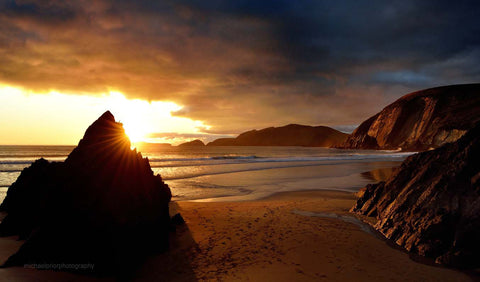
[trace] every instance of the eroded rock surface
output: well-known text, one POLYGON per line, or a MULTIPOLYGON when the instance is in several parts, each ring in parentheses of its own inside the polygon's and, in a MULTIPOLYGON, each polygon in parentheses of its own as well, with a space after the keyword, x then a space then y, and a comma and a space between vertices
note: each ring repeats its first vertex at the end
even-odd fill
POLYGON ((454 143, 447 144, 437 149, 416 154, 409 157, 403 162, 401 166, 387 181, 368 185, 352 210, 357 213, 378 218, 374 228, 396 243, 411 252, 435 259, 436 262, 460 267, 480 267, 480 123, 454 143))

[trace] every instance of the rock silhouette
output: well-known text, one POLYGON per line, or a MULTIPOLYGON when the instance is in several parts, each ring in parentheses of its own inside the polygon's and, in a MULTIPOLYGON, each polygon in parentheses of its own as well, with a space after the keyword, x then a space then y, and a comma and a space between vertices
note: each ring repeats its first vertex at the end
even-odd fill
POLYGON ((200 140, 197 139, 189 142, 187 142, 183 143, 177 146, 183 147, 200 146, 205 146, 205 144, 200 140))
POLYGON ((480 134, 480 123, 456 142, 445 145, 437 149, 416 154, 409 157, 403 162, 401 166, 387 181, 368 185, 356 204, 351 211, 364 215, 377 217, 379 221, 373 226, 389 239, 411 252, 435 259, 437 263, 441 263, 459 267, 480 267, 480 261, 480 199, 480 134))
POLYGON ((154 250, 162 250, 167 246, 170 221, 168 206, 171 196, 170 188, 164 183, 159 175, 154 175, 147 160, 141 154, 130 148, 130 142, 124 131, 122 124, 116 122, 112 114, 107 111, 87 129, 83 138, 64 162, 49 162, 43 159, 36 160, 30 167, 24 169, 16 182, 9 187, 6 197, 0 208, 8 213, 0 227, 0 235, 18 235, 27 240, 16 253, 9 258, 4 266, 45 263, 54 264, 90 264, 94 266, 94 271, 111 271, 141 261, 142 256, 154 250))
POLYGON ((281 127, 272 127, 259 130, 252 130, 241 134, 235 138, 221 138, 213 141, 207 144, 209 146, 297 146, 320 147, 329 147, 342 144, 349 135, 328 127, 322 126, 315 126, 317 127, 294 124, 281 127))
POLYGON ((463 85, 453 85, 428 89, 408 94, 402 97, 362 123, 347 139, 341 148, 365 149, 399 149, 414 151, 421 151, 433 148, 437 148, 446 143, 455 141, 480 120, 480 84, 467 84, 463 85))

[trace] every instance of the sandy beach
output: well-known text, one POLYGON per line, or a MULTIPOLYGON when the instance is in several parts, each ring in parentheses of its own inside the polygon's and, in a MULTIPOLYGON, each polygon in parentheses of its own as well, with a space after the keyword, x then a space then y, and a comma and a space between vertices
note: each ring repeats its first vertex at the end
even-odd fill
MULTIPOLYGON (((188 263, 183 270, 175 279, 194 278, 201 280, 248 281, 362 281, 368 280, 385 281, 468 281, 470 277, 457 271, 418 263, 410 259, 406 253, 391 247, 384 241, 362 230, 359 226, 336 218, 303 216, 292 211, 303 211, 351 216, 348 211, 355 201, 354 195, 349 193, 325 191, 281 193, 260 201, 229 203, 206 203, 178 202, 178 209, 186 221, 186 225, 178 231, 184 240, 189 240, 193 245, 186 257, 188 263)), ((153 260, 148 262, 140 272, 138 278, 147 280, 156 264, 153 260)))
MULTIPOLYGON (((166 253, 148 258, 141 268, 127 274, 122 274, 121 278, 137 281, 161 280, 166 281, 205 281, 209 280, 230 281, 419 281, 474 281, 472 277, 455 270, 415 262, 404 252, 390 246, 376 235, 365 231, 365 226, 359 225, 348 211, 356 199, 352 193, 328 191, 306 191, 298 192, 280 193, 265 199, 241 202, 171 202, 172 213, 180 211, 187 224, 178 226, 176 231, 172 233, 170 250, 166 253)), ((84 280, 111 280, 106 278, 83 276, 69 273, 12 267, 0 270, 0 278, 13 281, 84 280)), ((12 237, 0 239, 1 249, 1 259, 5 260, 21 244, 12 237)))

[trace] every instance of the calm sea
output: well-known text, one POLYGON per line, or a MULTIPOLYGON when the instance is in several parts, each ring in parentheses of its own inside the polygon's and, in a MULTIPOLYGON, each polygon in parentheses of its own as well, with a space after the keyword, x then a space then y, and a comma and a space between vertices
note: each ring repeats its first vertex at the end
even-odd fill
MULTIPOLYGON (((347 191, 355 191, 369 183, 376 182, 375 175, 367 172, 372 171, 380 171, 398 166, 410 153, 403 153, 387 151, 345 150, 323 148, 289 147, 187 147, 148 146, 138 149, 148 158, 155 173, 159 173, 172 190, 175 200, 187 200, 200 199, 207 201, 256 199, 278 192, 315 189, 329 189, 347 191)), ((0 200, 2 200, 8 188, 16 179, 24 168, 28 166, 36 159, 42 157, 52 161, 63 161, 75 146, 0 146, 0 200)))

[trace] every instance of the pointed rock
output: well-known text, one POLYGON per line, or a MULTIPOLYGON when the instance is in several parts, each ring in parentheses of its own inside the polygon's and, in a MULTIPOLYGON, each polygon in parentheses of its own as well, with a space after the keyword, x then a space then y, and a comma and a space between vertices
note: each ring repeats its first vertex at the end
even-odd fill
POLYGON ((162 181, 161 176, 153 174, 148 159, 144 159, 141 154, 130 148, 130 142, 124 131, 122 124, 117 122, 108 110, 88 128, 83 138, 63 163, 53 163, 40 159, 24 170, 16 181, 9 189, 2 207, 9 214, 0 225, 0 235, 12 235, 17 234, 28 239, 18 252, 8 259, 6 266, 36 263, 93 264, 95 271, 120 269, 151 251, 165 248, 168 242, 168 233, 170 222, 168 206, 171 198, 170 188, 162 181))

